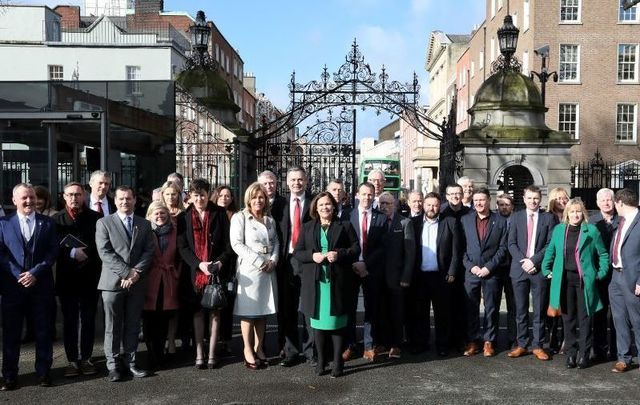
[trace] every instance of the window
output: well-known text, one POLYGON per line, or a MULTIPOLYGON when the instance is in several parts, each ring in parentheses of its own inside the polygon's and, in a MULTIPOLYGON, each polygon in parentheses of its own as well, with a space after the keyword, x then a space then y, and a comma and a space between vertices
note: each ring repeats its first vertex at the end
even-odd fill
POLYGON ((638 44, 620 44, 618 50, 618 82, 638 82, 638 44))
POLYGON ((527 31, 529 29, 530 17, 530 7, 529 0, 524 0, 523 7, 523 31, 527 31))
POLYGON ((126 80, 133 82, 127 84, 127 94, 141 94, 141 84, 137 81, 141 79, 140 74, 141 69, 140 66, 126 66, 126 80))
POLYGON ((579 119, 579 107, 577 103, 559 103, 558 122, 558 130, 564 132, 568 133, 572 135, 573 139, 578 139, 579 137, 578 127, 579 119))
POLYGON ((560 22, 579 22, 581 18, 581 0, 561 0, 560 11, 560 22))
POLYGON ((637 5, 632 7, 625 11, 623 7, 625 0, 619 0, 619 16, 618 21, 621 22, 631 23, 635 23, 639 22, 637 9, 637 5))
POLYGON ((215 46, 215 57, 217 62, 220 62, 220 51, 219 44, 216 43, 215 46))
POLYGON ((528 75, 529 73, 529 54, 528 50, 524 50, 526 51, 523 51, 522 60, 522 72, 524 75, 528 75))
POLYGON ((61 65, 48 65, 48 76, 49 80, 55 81, 64 79, 63 70, 63 66, 61 65))
POLYGON ((562 44, 560 45, 559 78, 559 82, 579 82, 579 45, 562 44))
POLYGON ((636 129, 637 104, 618 104, 617 107, 616 132, 616 141, 625 142, 634 142, 636 139, 636 135, 637 127, 636 129))

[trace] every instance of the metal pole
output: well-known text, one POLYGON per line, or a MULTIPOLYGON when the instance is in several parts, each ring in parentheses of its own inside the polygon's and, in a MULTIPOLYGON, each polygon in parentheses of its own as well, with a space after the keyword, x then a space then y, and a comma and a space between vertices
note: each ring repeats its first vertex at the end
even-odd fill
POLYGON ((546 57, 542 55, 542 61, 541 74, 539 78, 541 79, 541 97, 543 106, 546 107, 545 98, 546 100, 546 83, 548 79, 546 63, 546 57))
POLYGON ((58 177, 57 168, 57 135, 56 131, 55 124, 49 124, 47 126, 48 160, 48 175, 49 191, 53 202, 57 202, 58 197, 57 194, 58 185, 57 182, 58 177))
POLYGON ((358 183, 357 183, 356 160, 356 116, 357 110, 354 108, 352 111, 352 123, 353 127, 352 142, 352 148, 353 152, 352 165, 352 206, 355 207, 355 199, 357 191, 357 187, 358 183))
POLYGON ((101 112, 100 129, 100 170, 107 171, 108 169, 107 153, 108 145, 107 127, 108 125, 106 112, 101 112))

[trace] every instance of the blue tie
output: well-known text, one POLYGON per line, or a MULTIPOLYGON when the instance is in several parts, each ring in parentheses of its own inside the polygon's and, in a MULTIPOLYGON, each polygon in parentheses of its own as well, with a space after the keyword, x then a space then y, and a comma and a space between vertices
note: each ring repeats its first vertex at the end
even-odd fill
POLYGON ((127 216, 126 219, 126 226, 129 238, 133 237, 132 236, 132 218, 131 216, 127 216))

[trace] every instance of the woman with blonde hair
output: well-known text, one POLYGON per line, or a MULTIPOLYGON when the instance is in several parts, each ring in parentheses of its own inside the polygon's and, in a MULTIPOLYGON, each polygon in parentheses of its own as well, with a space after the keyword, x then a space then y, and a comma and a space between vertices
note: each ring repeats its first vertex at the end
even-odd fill
POLYGON ((548 195, 549 203, 548 208, 548 212, 554 214, 557 220, 557 224, 563 221, 563 216, 564 210, 569 200, 569 195, 565 188, 560 187, 556 187, 551 190, 548 195))
POLYGON ((549 313, 561 312, 564 326, 566 358, 567 368, 585 368, 589 366, 589 359, 592 343, 592 333, 591 322, 593 314, 603 308, 595 281, 604 279, 609 271, 609 255, 596 226, 588 223, 588 215, 582 200, 572 199, 567 203, 563 213, 563 221, 555 227, 542 263, 542 275, 552 279, 549 300, 549 313), (579 335, 577 335, 576 326, 579 326, 579 335))
POLYGON ((267 366, 267 359, 263 350, 263 344, 266 321, 266 316, 276 313, 277 282, 275 271, 279 256, 279 244, 275 220, 268 215, 270 204, 265 190, 260 183, 256 182, 247 187, 244 197, 245 209, 233 215, 231 221, 230 236, 231 246, 238 256, 237 263, 237 275, 238 283, 237 294, 233 313, 241 318, 241 329, 244 346, 244 363, 247 368, 253 370, 267 366))
POLYGON ((176 219, 179 214, 185 210, 182 195, 182 191, 176 183, 170 181, 166 181, 163 185, 160 190, 161 200, 168 209, 171 216, 172 221, 176 224, 176 219))

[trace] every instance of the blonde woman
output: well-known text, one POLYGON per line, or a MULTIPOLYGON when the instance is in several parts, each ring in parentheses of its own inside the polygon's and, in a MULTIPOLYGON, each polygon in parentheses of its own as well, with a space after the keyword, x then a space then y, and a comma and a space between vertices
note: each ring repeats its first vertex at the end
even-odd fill
POLYGON ((161 200, 168 209, 169 212, 175 225, 176 221, 177 215, 184 211, 185 209, 182 196, 182 192, 177 184, 173 182, 168 181, 163 184, 160 191, 161 196, 161 200))
POLYGON ((548 197, 549 199, 548 212, 554 214, 558 223, 563 222, 563 216, 564 210, 569 200, 569 194, 563 187, 557 187, 552 189, 549 193, 548 197))
POLYGON ((543 276, 551 277, 551 286, 549 300, 550 312, 559 311, 562 315, 565 339, 566 361, 567 368, 585 368, 589 366, 589 359, 592 343, 592 333, 591 322, 593 314, 603 308, 595 281, 605 279, 609 271, 609 255, 596 226, 588 223, 588 215, 582 200, 572 199, 567 203, 563 213, 563 221, 554 228, 550 242, 546 250, 542 265, 543 276), (579 336, 575 330, 579 325, 579 336))

